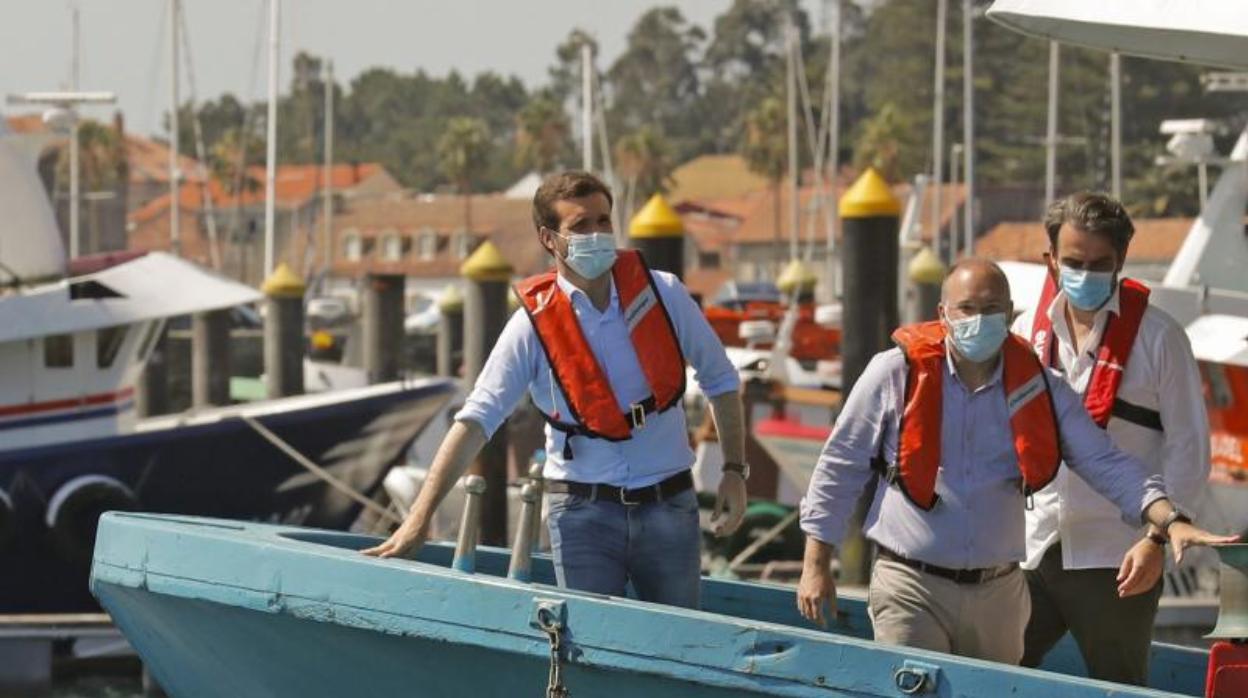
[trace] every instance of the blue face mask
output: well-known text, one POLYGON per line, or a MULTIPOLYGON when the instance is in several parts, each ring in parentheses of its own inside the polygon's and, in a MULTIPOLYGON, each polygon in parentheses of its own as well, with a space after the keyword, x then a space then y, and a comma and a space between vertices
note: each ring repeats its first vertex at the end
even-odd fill
POLYGON ((959 355, 972 362, 979 363, 989 360, 999 351, 1009 332, 1008 319, 1005 313, 975 315, 957 319, 947 318, 950 340, 959 355))
POLYGON ((1060 266, 1060 285, 1068 300, 1075 308, 1086 311, 1092 311, 1098 309, 1108 301, 1113 293, 1115 272, 1099 272, 1073 269, 1065 266, 1060 266))
POLYGON ((610 233, 586 233, 559 236, 567 240, 567 253, 564 259, 570 268, 580 276, 588 280, 597 278, 612 268, 617 256, 614 236, 610 233))

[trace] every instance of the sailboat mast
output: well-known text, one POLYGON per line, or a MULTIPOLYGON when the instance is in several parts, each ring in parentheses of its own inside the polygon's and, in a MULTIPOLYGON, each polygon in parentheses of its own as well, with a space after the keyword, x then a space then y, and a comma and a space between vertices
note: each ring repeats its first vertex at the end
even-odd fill
POLYGON ((1122 183, 1121 178, 1121 55, 1115 51, 1110 54, 1111 110, 1111 193, 1115 199, 1121 201, 1122 194, 1121 187, 1122 183))
MULTIPOLYGON (((933 245, 939 256, 941 247, 941 214, 943 187, 943 155, 945 52, 947 0, 938 0, 937 4, 933 123, 933 167, 932 180, 931 233, 933 245)), ((956 245, 950 244, 949 249, 950 258, 954 255, 956 245)))
MULTIPOLYGON (((69 212, 69 243, 71 259, 78 257, 80 253, 80 205, 79 122, 77 112, 72 110, 72 124, 70 130, 69 159, 70 177, 69 212)), ((71 91, 77 92, 80 88, 80 53, 79 8, 75 5, 72 9, 72 31, 73 51, 71 67, 71 91)))
POLYGON ((1047 122, 1045 143, 1046 151, 1045 184, 1045 209, 1055 200, 1057 135, 1060 50, 1058 42, 1049 41, 1049 60, 1047 122))
POLYGON ((266 183, 264 249, 264 268, 261 276, 266 277, 274 270, 275 196, 275 180, 277 129, 277 94, 279 63, 279 22, 280 0, 270 0, 269 37, 269 59, 266 130, 266 183))
POLYGON ((786 62, 787 120, 788 162, 790 199, 789 216, 790 260, 799 259, 798 239, 800 226, 799 193, 798 183, 799 171, 797 140, 797 91, 795 61, 795 52, 798 48, 795 38, 796 30, 791 17, 786 16, 785 29, 786 62))
POLYGON ((587 172, 592 172, 593 168, 592 120, 593 106, 592 55, 590 44, 586 41, 581 44, 582 78, 581 130, 582 136, 582 169, 587 172))
POLYGON ((973 0, 963 0, 963 60, 964 64, 963 87, 963 142, 965 197, 963 208, 963 254, 968 257, 973 255, 974 235, 974 97, 973 68, 974 54, 973 31, 973 21, 974 5, 973 0))
POLYGON ((327 59, 324 77, 325 100, 324 151, 323 223, 322 257, 323 261, 323 283, 328 274, 331 266, 332 250, 333 185, 332 174, 333 169, 334 95, 333 66, 332 60, 327 59))
POLYGON ((828 180, 831 184, 834 204, 827 213, 828 221, 828 236, 826 247, 829 287, 832 300, 840 297, 840 282, 837 276, 836 253, 836 241, 839 224, 839 214, 835 207, 839 204, 838 178, 839 172, 839 128, 840 90, 841 14, 842 9, 841 0, 830 0, 832 12, 830 31, 831 54, 829 62, 830 80, 828 85, 829 93, 828 107, 829 149, 827 160, 829 173, 828 180))
POLYGON ((179 0, 170 0, 169 13, 171 87, 170 98, 170 137, 169 160, 170 202, 170 243, 173 254, 181 255, 179 176, 178 166, 179 154, 179 70, 178 66, 179 54, 178 22, 179 0))

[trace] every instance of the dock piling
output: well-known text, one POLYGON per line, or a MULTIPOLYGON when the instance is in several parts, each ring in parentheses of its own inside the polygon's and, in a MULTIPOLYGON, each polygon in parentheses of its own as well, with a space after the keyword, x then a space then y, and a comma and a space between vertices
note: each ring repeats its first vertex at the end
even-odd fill
POLYGON ((685 237, 685 232, 682 219, 670 206, 661 194, 655 193, 645 205, 630 221, 629 230, 630 241, 633 247, 641 252, 647 263, 652 269, 670 272, 683 280, 685 237))
POLYGON ((196 408, 227 405, 230 401, 230 312, 227 308, 195 314, 192 318, 191 353, 191 370, 192 406, 196 408))
POLYGON ((910 283, 906 322, 914 323, 937 319, 937 307, 940 301, 941 287, 947 270, 930 246, 923 246, 912 258, 907 267, 907 275, 910 283))
POLYGON ((277 267, 262 285, 261 290, 267 296, 264 323, 264 355, 265 381, 268 398, 274 398, 302 394, 304 390, 303 379, 304 336, 303 299, 306 288, 303 281, 284 263, 277 267))
POLYGON ((396 380, 399 376, 399 359, 403 336, 405 276, 398 274, 370 274, 366 276, 362 316, 364 353, 363 358, 364 368, 370 384, 396 380))
POLYGON ((457 377, 463 362, 464 332, 464 297, 457 284, 452 284, 447 286, 439 301, 440 316, 437 340, 437 372, 438 376, 457 377))
MULTIPOLYGON (((464 312, 464 354, 463 381, 465 386, 473 385, 509 317, 509 285, 513 269, 493 243, 486 241, 465 261, 460 270, 466 281, 464 312)), ((505 546, 507 535, 507 431, 505 427, 497 430, 483 448, 469 471, 484 478, 487 486, 482 514, 481 541, 489 545, 505 546)))

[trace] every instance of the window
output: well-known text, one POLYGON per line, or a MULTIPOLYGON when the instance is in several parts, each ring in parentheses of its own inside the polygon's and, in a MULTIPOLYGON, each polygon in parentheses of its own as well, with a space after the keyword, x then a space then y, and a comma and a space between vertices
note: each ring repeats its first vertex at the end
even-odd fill
POLYGON ((456 254, 459 259, 466 259, 476 247, 476 239, 470 234, 461 232, 455 236, 456 254))
POLYGON ((164 320, 156 320, 148 323, 146 327, 145 334, 141 341, 138 353, 138 357, 140 361, 146 361, 158 338, 163 328, 164 320))
POLYGON ((108 368, 112 366, 124 342, 127 332, 127 326, 115 326, 98 330, 96 334, 96 356, 98 368, 108 368))
POLYGON ((384 261, 399 261, 402 256, 402 245, 400 237, 396 234, 392 232, 383 234, 381 246, 381 256, 384 261))
POLYGON ((698 252, 698 264, 699 268, 708 269, 712 269, 719 268, 720 264, 720 257, 718 252, 698 252))
POLYGON ((355 262, 360 260, 362 256, 362 247, 360 237, 358 233, 353 230, 347 232, 344 237, 344 257, 349 261, 355 262))
POLYGON ((362 240, 361 258, 366 258, 372 256, 376 247, 376 238, 366 238, 362 240))
POLYGON ((438 237, 436 233, 431 230, 426 229, 419 233, 418 242, 418 252, 419 258, 423 261, 427 261, 432 260, 436 256, 438 244, 438 237))
POLYGON ((74 357, 73 334, 63 334, 43 337, 44 365, 49 368, 72 368, 74 363, 74 357))

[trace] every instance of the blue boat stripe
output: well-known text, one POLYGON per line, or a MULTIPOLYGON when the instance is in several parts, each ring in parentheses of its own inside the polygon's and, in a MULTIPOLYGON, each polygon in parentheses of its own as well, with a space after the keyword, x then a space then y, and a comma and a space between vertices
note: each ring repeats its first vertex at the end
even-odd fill
POLYGON ((0 423, 0 431, 29 427, 33 427, 82 420, 91 419, 119 414, 134 409, 134 399, 128 399, 122 402, 82 411, 52 415, 44 415, 0 423))

